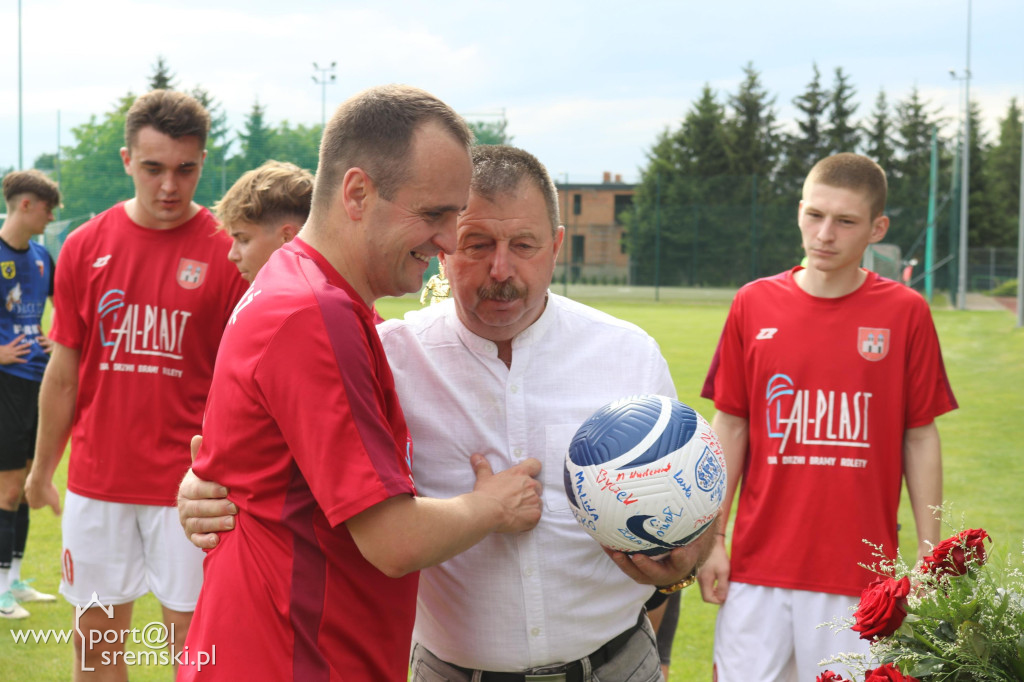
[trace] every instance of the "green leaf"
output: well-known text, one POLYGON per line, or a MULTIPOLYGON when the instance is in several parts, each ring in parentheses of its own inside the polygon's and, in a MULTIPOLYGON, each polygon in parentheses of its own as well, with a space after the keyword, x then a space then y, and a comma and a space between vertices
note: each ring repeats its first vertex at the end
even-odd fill
POLYGON ((936 638, 942 641, 951 643, 956 641, 956 631, 950 622, 943 621, 935 628, 934 633, 936 638))
POLYGON ((907 672, 910 676, 922 679, 929 675, 933 675, 942 671, 946 663, 944 660, 934 657, 928 657, 914 662, 907 672))

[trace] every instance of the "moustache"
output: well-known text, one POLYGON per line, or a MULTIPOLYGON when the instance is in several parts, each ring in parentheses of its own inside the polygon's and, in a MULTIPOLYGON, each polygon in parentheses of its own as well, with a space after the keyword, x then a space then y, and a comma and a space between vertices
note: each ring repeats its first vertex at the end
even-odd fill
POLYGON ((510 281, 505 281, 478 288, 477 293, 478 297, 484 300, 492 300, 502 302, 510 302, 525 297, 526 289, 518 287, 510 281))

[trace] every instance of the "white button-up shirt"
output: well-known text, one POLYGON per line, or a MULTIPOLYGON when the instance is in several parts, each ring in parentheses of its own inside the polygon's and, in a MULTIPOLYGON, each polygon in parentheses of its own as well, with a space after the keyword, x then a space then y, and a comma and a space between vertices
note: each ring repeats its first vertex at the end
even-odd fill
POLYGON ((515 338, 510 369, 498 358, 496 344, 471 333, 459 320, 452 300, 383 323, 379 329, 413 440, 413 471, 419 495, 446 499, 472 490, 475 479, 469 456, 476 451, 485 455, 496 473, 532 456, 542 461, 543 513, 534 530, 517 534, 492 534, 470 549, 440 565, 421 572, 414 639, 443 660, 471 669, 514 671, 571 661, 589 654, 633 624, 653 588, 637 584, 619 570, 571 515, 563 481, 564 458, 571 438, 580 425, 604 404, 627 396, 651 393, 676 397, 668 367, 655 341, 638 327, 550 292, 542 317, 515 338))

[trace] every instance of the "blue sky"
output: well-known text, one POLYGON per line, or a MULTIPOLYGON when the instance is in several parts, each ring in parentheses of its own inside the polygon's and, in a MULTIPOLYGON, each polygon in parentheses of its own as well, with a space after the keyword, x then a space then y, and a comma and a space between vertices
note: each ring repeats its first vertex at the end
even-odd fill
MULTIPOLYGON (((182 88, 204 85, 220 102, 236 127, 258 99, 271 122, 319 123, 323 89, 313 81, 313 63, 337 62, 336 83, 325 87, 328 111, 352 92, 380 83, 402 82, 424 87, 465 115, 506 113, 514 143, 536 154, 559 179, 593 183, 607 170, 633 182, 658 132, 677 125, 707 82, 723 100, 736 89, 748 61, 759 71, 783 122, 793 119, 792 99, 806 87, 816 62, 827 86, 840 65, 857 88, 858 118, 867 116, 881 87, 894 103, 914 87, 955 126, 963 85, 949 76, 950 68, 962 73, 966 65, 968 0, 862 0, 854 4, 806 0, 693 2, 689 1, 463 1, 350 3, 336 0, 233 0, 158 2, 135 0, 22 0, 24 166, 46 151, 72 143, 71 128, 103 113, 126 91, 142 92, 158 55, 165 57, 182 88)), ((1024 3, 1020 0, 974 0, 971 15, 971 94, 982 106, 990 137, 1013 96, 1024 101, 1024 3)), ((17 0, 1 0, 0 5, 0 167, 18 165, 17 0)))

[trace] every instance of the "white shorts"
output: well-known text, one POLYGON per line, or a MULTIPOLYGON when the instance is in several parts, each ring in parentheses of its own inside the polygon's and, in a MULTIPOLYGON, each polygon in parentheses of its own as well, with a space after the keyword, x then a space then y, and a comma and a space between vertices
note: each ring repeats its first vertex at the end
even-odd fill
POLYGON ((719 682, 734 682, 752 680, 771 680, 775 682, 805 682, 830 669, 852 680, 852 675, 843 664, 836 663, 820 666, 819 662, 829 659, 840 653, 859 653, 867 656, 869 652, 868 642, 859 638, 859 634, 847 628, 839 632, 824 624, 851 617, 858 600, 854 597, 807 591, 768 587, 732 582, 729 586, 728 597, 718 612, 714 642, 714 681, 719 682))
POLYGON ((130 603, 151 591, 163 606, 174 611, 189 612, 194 610, 202 583, 203 552, 188 541, 180 525, 176 507, 123 504, 87 498, 68 491, 65 498, 62 525, 63 544, 61 594, 73 605, 84 606, 95 598, 104 606, 130 603))

